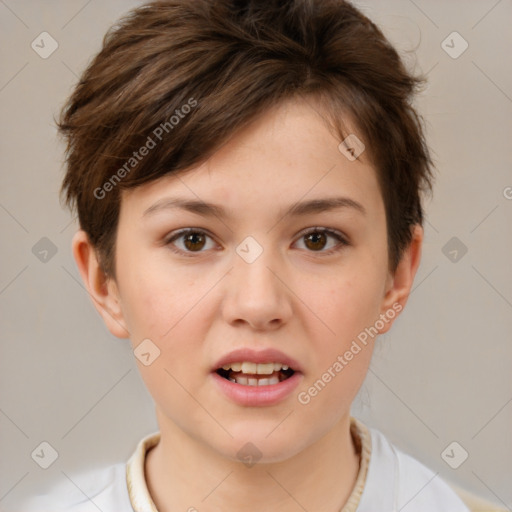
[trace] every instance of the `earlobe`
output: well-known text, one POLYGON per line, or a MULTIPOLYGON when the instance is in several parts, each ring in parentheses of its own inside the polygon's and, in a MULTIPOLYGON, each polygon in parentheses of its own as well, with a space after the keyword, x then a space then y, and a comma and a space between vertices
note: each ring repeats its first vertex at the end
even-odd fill
POLYGON ((88 293, 110 332, 115 336, 119 338, 129 338, 129 332, 126 328, 121 306, 118 289, 114 280, 107 277, 101 268, 98 259, 96 251, 90 242, 86 232, 82 230, 78 230, 75 234, 72 241, 72 251, 84 284, 88 293))
POLYGON ((412 238, 409 246, 405 249, 395 272, 389 276, 389 281, 381 308, 381 315, 386 315, 389 320, 385 324, 384 328, 378 331, 382 334, 388 331, 393 323, 394 319, 404 308, 410 294, 416 273, 420 263, 423 238, 423 228, 419 225, 414 225, 412 233, 412 238))

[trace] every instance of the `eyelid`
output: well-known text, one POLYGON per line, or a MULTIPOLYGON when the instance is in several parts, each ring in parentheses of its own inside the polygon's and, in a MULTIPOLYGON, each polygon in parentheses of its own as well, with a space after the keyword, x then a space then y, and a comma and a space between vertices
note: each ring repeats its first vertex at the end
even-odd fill
POLYGON ((299 238, 306 235, 310 233, 317 233, 315 232, 325 233, 339 239, 348 245, 349 243, 349 238, 342 232, 333 228, 329 228, 320 226, 313 227, 307 228, 298 233, 297 237, 299 238))
MULTIPOLYGON (((347 236, 342 232, 336 229, 319 226, 315 226, 313 227, 305 228, 296 235, 296 241, 311 233, 322 233, 333 238, 337 239, 339 243, 334 247, 327 250, 315 251, 306 251, 313 254, 317 253, 320 255, 330 255, 342 249, 343 247, 351 245, 347 236)), ((187 257, 199 255, 207 251, 184 251, 173 246, 172 242, 185 235, 192 233, 205 235, 215 241, 215 237, 207 230, 203 228, 188 227, 174 231, 164 239, 164 245, 169 246, 172 251, 187 257)))
POLYGON ((321 256, 328 256, 333 255, 337 253, 346 247, 351 245, 348 237, 342 232, 333 228, 330 228, 318 226, 316 227, 306 228, 300 232, 297 236, 297 241, 307 235, 311 233, 322 233, 338 240, 339 243, 327 250, 315 251, 310 250, 305 252, 309 255, 313 255, 317 254, 321 256))
POLYGON ((215 237, 207 230, 203 228, 199 228, 189 227, 190 228, 185 228, 174 231, 164 238, 163 245, 168 247, 174 252, 180 255, 187 257, 191 257, 202 254, 202 253, 207 251, 184 251, 175 247, 172 242, 180 238, 185 235, 192 233, 205 235, 215 241, 215 237))

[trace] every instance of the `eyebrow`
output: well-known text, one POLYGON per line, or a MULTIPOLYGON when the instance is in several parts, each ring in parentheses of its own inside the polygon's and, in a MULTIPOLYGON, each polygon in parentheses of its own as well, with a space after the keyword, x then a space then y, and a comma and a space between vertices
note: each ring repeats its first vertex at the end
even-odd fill
MULTIPOLYGON (((145 217, 163 210, 182 209, 205 217, 214 216, 225 220, 228 216, 226 211, 222 206, 204 201, 181 198, 164 198, 151 206, 144 211, 143 217, 145 217)), ((349 208, 355 210, 364 215, 366 214, 366 210, 362 204, 352 199, 345 197, 333 197, 331 198, 320 198, 293 204, 281 215, 283 217, 287 215, 294 216, 301 216, 340 209, 349 208)))

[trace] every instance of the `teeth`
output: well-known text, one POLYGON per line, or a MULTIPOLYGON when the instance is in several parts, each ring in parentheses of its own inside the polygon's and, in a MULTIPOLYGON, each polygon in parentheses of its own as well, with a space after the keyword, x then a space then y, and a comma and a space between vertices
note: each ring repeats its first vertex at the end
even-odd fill
POLYGON ((225 365, 222 368, 225 370, 229 370, 231 369, 236 372, 237 372, 241 371, 242 363, 233 363, 225 365))
POLYGON ((262 379, 254 378, 248 378, 244 376, 238 376, 229 380, 238 384, 249 386, 261 386, 274 385, 280 382, 279 378, 276 376, 268 378, 260 378, 262 379))
POLYGON ((235 372, 241 372, 245 374, 257 375, 271 375, 274 371, 287 370, 290 368, 286 365, 279 363, 262 363, 242 362, 238 362, 225 365, 221 368, 226 371, 229 371, 230 369, 235 372))
POLYGON ((274 371, 274 363, 259 363, 257 366, 257 374, 269 375, 273 373, 274 371))
POLYGON ((247 374, 255 374, 257 371, 257 364, 249 362, 243 362, 241 365, 241 369, 242 373, 247 374))

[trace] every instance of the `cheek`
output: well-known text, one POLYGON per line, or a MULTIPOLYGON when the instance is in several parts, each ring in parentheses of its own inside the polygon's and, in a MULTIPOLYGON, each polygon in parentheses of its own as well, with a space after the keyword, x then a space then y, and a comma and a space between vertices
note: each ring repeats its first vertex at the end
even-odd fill
POLYGON ((197 292, 179 290, 176 282, 168 286, 161 280, 152 284, 148 279, 144 286, 137 286, 127 305, 126 311, 130 321, 131 331, 133 338, 150 338, 165 350, 173 349, 179 351, 183 344, 177 342, 185 337, 192 342, 194 338, 194 330, 200 324, 196 321, 199 310, 198 305, 199 300, 197 292))
POLYGON ((332 424, 348 411, 366 376, 373 352, 375 336, 368 333, 367 329, 374 325, 379 313, 378 289, 372 279, 365 280, 339 279, 326 294, 317 295, 316 308, 325 324, 329 326, 329 330, 312 327, 309 335, 311 342, 311 370, 300 390, 301 396, 300 402, 310 411, 316 411, 323 416, 325 424, 332 424))
POLYGON ((196 280, 197 276, 189 275, 185 272, 179 272, 150 253, 137 253, 134 249, 129 257, 125 258, 119 270, 119 276, 123 301, 123 314, 135 344, 144 338, 150 338, 159 343, 172 338, 175 332, 193 311, 201 295, 198 291, 196 280))
POLYGON ((383 296, 382 294, 384 279, 381 272, 377 271, 377 267, 369 268, 368 267, 355 275, 341 276, 330 283, 329 293, 318 294, 317 310, 322 311, 331 330, 336 334, 331 337, 338 343, 343 345, 355 338, 361 331, 374 324, 378 317, 383 296))
POLYGON ((342 404, 349 406, 365 377, 371 360, 376 335, 373 327, 379 316, 385 272, 383 265, 379 266, 370 258, 360 260, 360 265, 343 269, 321 287, 310 282, 308 306, 316 313, 322 322, 317 319, 310 324, 308 336, 312 345, 312 373, 309 377, 306 386, 313 386, 319 389, 328 388, 327 392, 317 393, 323 395, 316 402, 328 411, 332 410, 334 415, 342 404))
POLYGON ((179 276, 174 272, 152 271, 146 268, 144 272, 137 272, 132 268, 132 276, 126 282, 126 294, 128 298, 124 310, 129 320, 131 342, 134 349, 145 339, 149 339, 155 345, 158 356, 149 367, 137 361, 141 375, 155 400, 168 400, 170 395, 177 406, 181 398, 186 399, 183 395, 183 390, 178 383, 190 382, 190 368, 197 368, 203 351, 202 343, 206 336, 205 305, 208 290, 213 286, 210 282, 198 283, 196 278, 182 272, 179 276))
POLYGON ((131 327, 131 343, 136 352, 138 344, 149 338, 153 352, 158 354, 148 366, 141 359, 137 358, 137 364, 140 374, 155 402, 164 408, 168 417, 173 417, 174 411, 181 411, 190 407, 190 398, 183 388, 189 388, 190 376, 190 368, 195 368, 201 352, 201 341, 204 337, 201 330, 199 299, 206 291, 199 292, 193 287, 183 286, 186 280, 168 277, 164 280, 160 274, 154 275, 150 272, 142 273, 143 281, 136 281, 134 271, 134 280, 126 283, 127 300, 125 311, 131 327))

